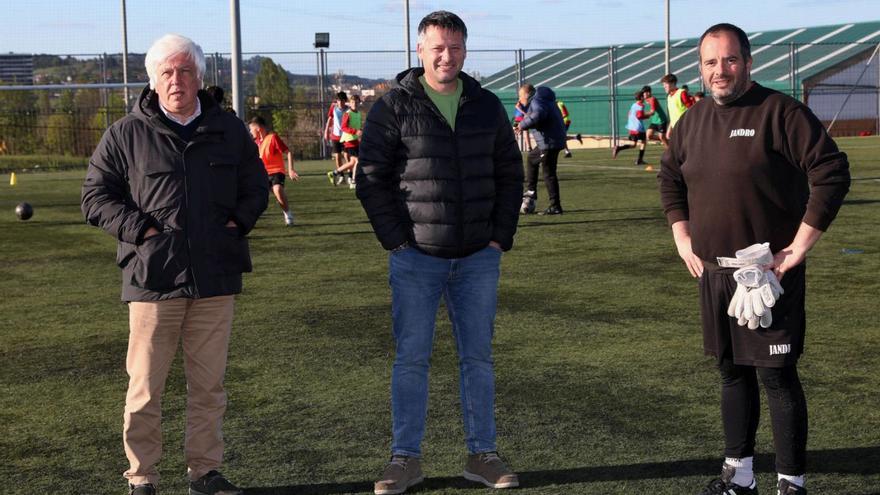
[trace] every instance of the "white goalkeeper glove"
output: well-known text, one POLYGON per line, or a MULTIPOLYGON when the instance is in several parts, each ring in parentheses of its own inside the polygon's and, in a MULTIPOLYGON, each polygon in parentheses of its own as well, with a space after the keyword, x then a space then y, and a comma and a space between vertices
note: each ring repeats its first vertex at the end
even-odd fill
POLYGON ((772 314, 771 309, 784 291, 772 271, 764 269, 764 265, 769 265, 773 259, 768 243, 763 243, 750 246, 736 252, 736 258, 718 258, 719 266, 741 266, 734 273, 734 278, 737 283, 737 288, 730 302, 727 312, 729 316, 737 318, 738 325, 745 326, 753 330, 759 327, 768 328, 772 323, 772 314))

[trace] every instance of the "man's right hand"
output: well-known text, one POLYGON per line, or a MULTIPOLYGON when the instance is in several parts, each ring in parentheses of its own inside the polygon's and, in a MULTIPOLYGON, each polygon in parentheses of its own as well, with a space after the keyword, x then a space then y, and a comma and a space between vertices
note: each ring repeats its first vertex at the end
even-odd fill
POLYGON ((704 269, 702 261, 698 256, 693 253, 689 231, 689 223, 686 221, 678 221, 672 225, 673 234, 678 253, 685 263, 689 271, 693 277, 698 278, 702 275, 704 269))

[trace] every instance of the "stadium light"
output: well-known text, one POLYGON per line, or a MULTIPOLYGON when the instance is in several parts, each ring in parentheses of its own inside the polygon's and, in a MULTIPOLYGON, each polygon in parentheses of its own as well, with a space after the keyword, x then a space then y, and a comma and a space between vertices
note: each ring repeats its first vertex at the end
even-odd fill
POLYGON ((330 34, 327 32, 323 32, 321 33, 315 33, 315 37, 314 48, 329 48, 329 40, 330 34))

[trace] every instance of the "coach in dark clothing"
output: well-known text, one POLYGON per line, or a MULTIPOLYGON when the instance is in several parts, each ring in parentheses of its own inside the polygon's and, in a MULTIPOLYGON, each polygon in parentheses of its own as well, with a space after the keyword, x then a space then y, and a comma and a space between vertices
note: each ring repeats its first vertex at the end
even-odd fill
POLYGON ((122 299, 129 303, 130 332, 126 366, 130 379, 125 405, 123 439, 130 467, 125 473, 132 495, 155 495, 159 479, 157 464, 162 456, 161 397, 169 369, 180 341, 184 350, 187 385, 187 416, 185 452, 191 494, 241 493, 217 471, 223 459, 222 421, 227 403, 223 383, 233 314, 234 296, 242 290, 242 273, 252 271, 246 236, 268 203, 268 179, 253 141, 241 120, 219 108, 212 97, 200 89, 205 69, 204 52, 191 39, 168 34, 154 43, 144 59, 150 80, 131 113, 113 124, 105 133, 91 159, 82 191, 82 210, 88 222, 118 239, 117 263, 122 270, 122 299))
POLYGON ((501 255, 512 247, 523 180, 521 156, 500 100, 461 71, 466 54, 466 27, 457 15, 441 11, 427 15, 419 25, 418 53, 424 67, 399 74, 392 89, 374 104, 367 118, 361 142, 356 192, 383 247, 389 251, 393 332, 396 344, 396 355, 392 372, 392 456, 375 488, 375 494, 397 494, 422 481, 421 444, 425 429, 428 393, 428 374, 435 321, 441 295, 445 298, 459 353, 461 403, 468 455, 464 477, 498 489, 518 486, 518 479, 497 455, 494 409, 494 369, 491 349, 501 255))
POLYGON ((562 115, 557 105, 555 94, 550 88, 542 86, 536 88, 530 84, 525 84, 519 90, 519 101, 526 110, 526 114, 517 127, 517 132, 531 129, 536 141, 536 147, 529 152, 528 158, 527 185, 523 205, 531 202, 532 208, 521 209, 521 213, 532 213, 534 202, 537 198, 538 169, 543 167, 543 175, 550 205, 541 214, 549 215, 562 214, 557 169, 558 153, 566 147, 566 130, 562 115))
POLYGON ((816 117, 803 103, 750 81, 751 59, 748 37, 739 27, 723 23, 708 29, 699 40, 700 66, 705 86, 712 91, 712 100, 695 105, 680 120, 661 161, 659 177, 662 203, 679 253, 691 274, 698 277, 705 353, 716 358, 721 376, 721 411, 725 440, 725 457, 721 477, 710 482, 701 493, 705 495, 757 495, 753 464, 760 411, 759 380, 764 384, 770 411, 778 477, 775 494, 806 495, 807 404, 797 369, 805 338, 805 279, 807 254, 834 220, 848 190, 850 177, 848 161, 816 117), (745 307, 735 304, 743 295, 774 283, 776 276, 785 292, 774 293, 767 309, 765 297, 749 307, 742 318, 732 317, 745 307), (744 261, 760 249, 765 255, 744 261))

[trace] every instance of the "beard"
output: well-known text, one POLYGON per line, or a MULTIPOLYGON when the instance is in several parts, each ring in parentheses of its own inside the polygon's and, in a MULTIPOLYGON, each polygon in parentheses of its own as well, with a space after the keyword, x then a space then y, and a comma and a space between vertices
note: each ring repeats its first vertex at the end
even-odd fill
POLYGON ((720 105, 729 105, 738 99, 748 90, 751 85, 750 75, 748 71, 743 71, 741 74, 737 74, 735 81, 724 90, 716 92, 711 90, 712 86, 711 83, 705 85, 712 91, 712 97, 715 102, 720 105))

